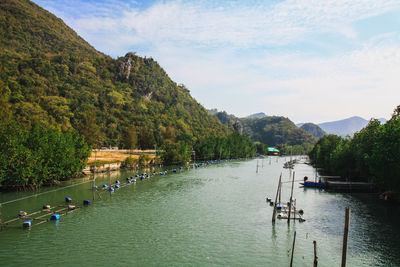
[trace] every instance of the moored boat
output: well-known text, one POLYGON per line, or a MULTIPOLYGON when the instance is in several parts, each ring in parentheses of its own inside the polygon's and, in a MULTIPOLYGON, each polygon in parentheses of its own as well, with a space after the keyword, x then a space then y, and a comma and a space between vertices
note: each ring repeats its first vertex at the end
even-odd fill
POLYGON ((317 181, 312 182, 314 181, 308 181, 308 177, 306 176, 304 176, 304 182, 299 184, 303 185, 302 186, 306 187, 321 188, 325 188, 325 183, 322 182, 320 176, 317 183, 317 181))
POLYGON ((304 181, 303 183, 299 183, 305 187, 320 188, 325 188, 325 183, 318 182, 308 181, 304 181))

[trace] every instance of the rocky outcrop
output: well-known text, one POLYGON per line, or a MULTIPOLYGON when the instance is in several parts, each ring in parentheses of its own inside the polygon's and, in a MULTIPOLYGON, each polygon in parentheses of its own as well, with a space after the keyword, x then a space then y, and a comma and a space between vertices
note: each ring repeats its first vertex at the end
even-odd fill
POLYGON ((119 76, 123 79, 128 80, 131 71, 132 65, 132 61, 131 57, 127 56, 125 56, 122 60, 122 61, 119 66, 119 73, 118 71, 119 76))

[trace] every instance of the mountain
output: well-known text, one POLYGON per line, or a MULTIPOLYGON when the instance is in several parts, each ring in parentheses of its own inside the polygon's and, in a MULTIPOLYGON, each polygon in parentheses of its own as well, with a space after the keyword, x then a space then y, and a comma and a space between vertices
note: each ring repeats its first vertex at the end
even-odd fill
POLYGON ((273 146, 281 144, 296 145, 300 145, 309 143, 313 143, 317 140, 313 136, 304 130, 298 127, 291 121, 287 118, 278 116, 266 116, 268 117, 251 119, 245 118, 240 120, 243 125, 243 133, 248 136, 252 140, 261 142, 270 146, 273 146))
MULTIPOLYGON (((304 129, 302 125, 310 124, 318 126, 323 131, 326 133, 340 135, 340 136, 353 135, 354 133, 359 131, 367 125, 369 121, 357 116, 337 121, 322 123, 317 125, 312 123, 299 123, 295 125, 304 129)), ((379 118, 380 123, 383 124, 387 121, 385 118, 379 118)), ((312 130, 308 130, 310 126, 306 126, 306 130, 315 136, 315 135, 309 131, 314 131, 312 130)), ((316 126, 311 126, 314 128, 316 126)), ((320 130, 314 129, 318 131, 320 130)))
POLYGON ((208 114, 206 109, 191 97, 189 90, 183 85, 177 85, 154 59, 138 57, 135 53, 128 53, 124 56, 114 59, 96 50, 79 36, 60 19, 28 0, 2 0, 0 6, 0 120, 16 120, 27 128, 39 123, 45 127, 61 130, 74 129, 84 136, 88 142, 97 146, 126 146, 126 140, 131 136, 136 134, 141 148, 151 148, 162 143, 162 139, 195 138, 217 135, 226 135, 232 128, 222 124, 217 118, 208 114))
POLYGON ((245 118, 238 118, 233 115, 227 114, 225 111, 219 112, 213 108, 212 112, 222 123, 231 126, 236 130, 248 136, 253 142, 261 142, 270 146, 273 146, 281 144, 295 145, 315 143, 316 139, 313 136, 304 130, 299 128, 291 121, 288 118, 276 116, 267 116, 252 118, 247 117, 245 118))
POLYGON ((311 123, 305 123, 301 125, 300 128, 306 131, 312 135, 317 138, 321 138, 322 136, 326 135, 326 132, 321 129, 318 125, 311 123))
POLYGON ((353 135, 354 133, 359 131, 367 125, 369 121, 357 116, 355 116, 346 119, 318 124, 319 127, 323 130, 329 134, 335 134, 343 136, 348 135, 353 135))
POLYGON ((257 113, 247 116, 246 118, 252 119, 253 118, 261 118, 266 117, 266 114, 262 112, 258 113, 257 113))

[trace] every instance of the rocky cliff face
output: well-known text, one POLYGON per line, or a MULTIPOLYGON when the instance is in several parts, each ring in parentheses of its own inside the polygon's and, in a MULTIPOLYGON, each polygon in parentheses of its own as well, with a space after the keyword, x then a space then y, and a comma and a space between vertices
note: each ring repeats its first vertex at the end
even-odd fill
POLYGON ((122 59, 120 65, 119 63, 119 68, 118 73, 119 77, 124 80, 128 80, 130 75, 132 65, 132 61, 131 57, 127 56, 122 59))

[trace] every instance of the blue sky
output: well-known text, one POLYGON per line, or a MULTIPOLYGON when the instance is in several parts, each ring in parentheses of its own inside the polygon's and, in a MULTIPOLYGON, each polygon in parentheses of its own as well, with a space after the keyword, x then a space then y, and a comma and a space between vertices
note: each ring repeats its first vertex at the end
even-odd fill
POLYGON ((257 112, 288 117, 296 122, 322 122, 341 119, 356 115, 366 118, 390 117, 393 110, 400 102, 400 1, 396 0, 254 0, 186 1, 180 0, 148 1, 134 0, 130 1, 110 0, 97 1, 83 0, 33 0, 39 5, 60 17, 72 28, 98 50, 113 57, 123 56, 130 51, 156 59, 175 82, 185 84, 190 90, 193 97, 207 108, 216 108, 241 117, 257 112))

